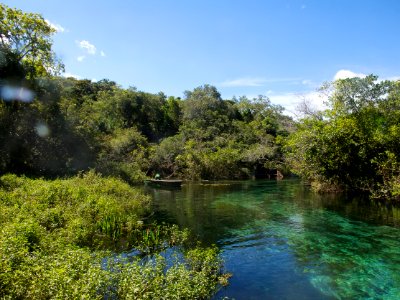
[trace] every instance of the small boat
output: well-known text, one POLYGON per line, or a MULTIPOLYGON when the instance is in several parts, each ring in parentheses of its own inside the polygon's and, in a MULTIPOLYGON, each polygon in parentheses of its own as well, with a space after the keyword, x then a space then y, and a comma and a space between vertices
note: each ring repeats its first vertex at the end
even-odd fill
POLYGON ((183 180, 175 179, 168 180, 166 179, 153 179, 145 181, 146 184, 157 187, 181 187, 183 180))

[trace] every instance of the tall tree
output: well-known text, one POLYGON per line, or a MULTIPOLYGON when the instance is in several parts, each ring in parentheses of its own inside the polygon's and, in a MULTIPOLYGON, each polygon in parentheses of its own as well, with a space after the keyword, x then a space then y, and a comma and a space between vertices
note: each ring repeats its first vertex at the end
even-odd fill
POLYGON ((317 189, 325 190, 330 189, 346 189, 367 191, 378 197, 399 198, 400 192, 400 174, 399 169, 400 159, 399 126, 400 120, 399 107, 399 87, 398 83, 387 81, 378 81, 377 76, 370 75, 364 78, 354 78, 338 80, 330 84, 333 89, 329 99, 330 107, 322 118, 318 116, 311 116, 301 121, 297 132, 292 135, 288 144, 289 152, 287 156, 295 172, 310 180, 317 189))
POLYGON ((0 3, 0 50, 1 54, 10 52, 14 54, 14 59, 25 67, 28 79, 48 75, 55 75, 60 73, 64 68, 63 64, 58 60, 55 54, 52 50, 52 40, 51 36, 56 32, 44 19, 41 15, 33 13, 25 13, 20 10, 7 7, 6 5, 0 3))
POLYGON ((233 113, 229 108, 226 101, 222 100, 221 95, 215 87, 210 85, 206 85, 195 88, 193 91, 185 91, 185 100, 183 103, 183 130, 186 135, 202 140, 208 140, 213 138, 218 135, 229 127, 229 123, 233 113))

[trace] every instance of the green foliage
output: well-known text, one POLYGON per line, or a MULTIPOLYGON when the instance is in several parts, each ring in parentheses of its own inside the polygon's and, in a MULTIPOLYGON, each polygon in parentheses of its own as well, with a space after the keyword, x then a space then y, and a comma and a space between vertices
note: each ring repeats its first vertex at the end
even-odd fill
POLYGON ((180 246, 188 239, 188 232, 178 230, 176 226, 145 224, 141 221, 148 209, 150 199, 117 179, 100 177, 92 171, 84 175, 63 180, 48 181, 40 179, 34 180, 13 175, 0 176, 0 224, 1 228, 0 249, 0 299, 73 299, 77 298, 100 299, 108 298, 117 299, 163 299, 207 299, 216 291, 220 277, 227 278, 221 272, 221 262, 216 248, 199 248, 186 250, 180 246), (130 251, 132 247, 141 251, 142 255, 130 259, 114 255, 107 250, 130 251), (157 253, 173 246, 176 250, 175 259, 168 261, 157 253))
POLYGON ((173 176, 194 179, 221 179, 250 177, 258 167, 274 169, 283 167, 281 144, 276 142, 286 137, 290 129, 291 119, 282 115, 282 107, 272 105, 267 97, 261 96, 251 100, 246 98, 223 100, 216 87, 205 85, 185 92, 185 99, 167 97, 164 93, 152 94, 140 91, 135 88, 124 89, 112 81, 105 79, 96 82, 48 76, 57 74, 62 67, 53 54, 51 36, 55 31, 40 15, 27 13, 1 5, 1 25, 0 88, 14 87, 18 89, 22 87, 32 96, 28 99, 0 99, 0 172, 52 177, 68 175, 94 168, 103 174, 115 176, 131 183, 143 180, 147 176, 160 171, 165 176, 173 176))
POLYGON ((0 47, 0 79, 2 84, 7 83, 14 84, 19 82, 26 77, 26 71, 24 67, 20 63, 16 54, 9 49, 5 47, 0 47))
POLYGON ((59 109, 60 87, 51 79, 51 75, 57 74, 64 68, 57 60, 51 49, 52 44, 51 35, 56 32, 39 14, 26 13, 0 4, 0 40, 0 86, 2 98, 0 100, 0 143, 0 173, 13 172, 18 173, 55 175, 61 173, 76 172, 76 169, 84 169, 91 160, 91 156, 88 152, 85 143, 69 129, 59 109), (7 97, 7 90, 12 92, 7 97))
POLYGON ((206 249, 196 248, 185 253, 183 262, 177 256, 172 266, 168 268, 165 258, 158 256, 148 262, 142 267, 136 263, 132 264, 121 264, 118 269, 120 273, 117 292, 116 293, 119 299, 208 299, 215 291, 216 283, 223 280, 224 276, 218 275, 221 268, 221 262, 218 258, 218 252, 216 248, 210 248, 206 249))
POLYGON ((25 13, 17 9, 10 8, 3 4, 0 4, 0 53, 4 53, 5 51, 9 51, 13 53, 17 61, 22 64, 27 72, 27 77, 31 79, 43 76, 59 74, 63 70, 64 66, 58 61, 54 53, 51 49, 52 44, 51 35, 57 32, 39 14, 25 13))
POLYGON ((0 172, 13 172, 19 174, 51 175, 72 173, 86 168, 93 161, 93 156, 86 141, 80 136, 71 130, 62 113, 59 106, 59 96, 58 91, 59 87, 55 81, 44 79, 36 82, 37 99, 30 103, 25 103, 17 101, 1 101, 0 108, 0 119, 2 126, 0 130, 0 140, 3 141, 0 146, 1 157, 0 172))
MULTIPOLYGON (((369 107, 373 108, 379 103, 386 100, 386 95, 389 91, 391 87, 391 82, 387 81, 377 82, 378 77, 374 75, 370 75, 365 78, 350 78, 338 80, 332 83, 334 91, 330 97, 329 102, 332 108, 332 115, 342 115, 355 114, 360 112, 364 109, 369 107)), ((324 87, 325 89, 329 89, 329 85, 324 87)))
POLYGON ((377 188, 372 191, 372 197, 379 199, 392 199, 398 202, 400 201, 400 163, 397 155, 394 153, 387 150, 385 153, 380 154, 378 158, 371 160, 376 166, 378 170, 378 175, 382 177, 382 181, 377 184, 377 188))
POLYGON ((329 100, 331 107, 322 118, 318 117, 309 117, 300 123, 297 132, 292 135, 287 144, 287 158, 294 171, 312 182, 319 190, 341 190, 346 189, 364 191, 373 194, 375 198, 397 199, 398 183, 398 176, 397 165, 400 159, 398 134, 400 121, 399 114, 399 83, 385 81, 379 82, 376 76, 371 75, 364 78, 354 78, 336 81, 333 85, 334 89, 329 100))
POLYGON ((260 166, 267 169, 284 169, 283 155, 281 150, 282 140, 287 136, 290 129, 291 119, 282 115, 282 108, 271 104, 268 98, 261 96, 252 100, 242 97, 238 100, 232 101, 222 100, 215 87, 207 85, 196 88, 191 92, 187 91, 183 107, 183 119, 179 134, 165 139, 155 147, 151 161, 153 170, 163 173, 164 177, 177 176, 192 179, 229 179, 248 178, 254 175, 255 169, 260 166))
POLYGON ((216 136, 229 129, 230 112, 228 103, 222 100, 221 96, 215 87, 209 85, 205 85, 192 90, 194 91, 185 91, 186 99, 184 102, 182 131, 185 136, 199 140, 197 141, 211 140, 216 136))
POLYGON ((158 253, 167 249, 171 247, 179 245, 183 245, 189 243, 189 232, 186 230, 180 231, 176 225, 169 225, 163 224, 159 225, 155 224, 150 224, 142 226, 135 231, 132 239, 134 248, 146 254, 151 254, 158 253))
MULTIPOLYGON (((0 131, 0 140, 4 142, 0 148, 0 172, 46 176, 68 175, 92 168, 105 175, 118 177, 130 183, 141 181, 148 175, 159 172, 165 177, 182 177, 192 179, 214 179, 247 178, 253 175, 254 169, 260 166, 273 169, 282 164, 282 154, 275 140, 285 135, 287 125, 279 119, 288 121, 282 114, 282 108, 271 104, 268 98, 261 96, 252 100, 243 97, 238 101, 223 100, 216 87, 205 85, 185 92, 186 99, 182 102, 179 98, 167 97, 163 93, 153 94, 138 91, 134 88, 123 89, 114 82, 105 79, 98 82, 68 78, 39 79, 32 84, 32 90, 37 95, 32 103, 0 102, 0 120, 6 125, 0 131), (38 133, 38 127, 46 130, 45 136, 38 133)), ((9 56, 4 56, 11 75, 14 66, 20 66, 24 72, 24 63, 9 49, 9 56)), ((40 27, 44 21, 40 16, 34 15, 40 27)), ((47 47, 51 53, 51 40, 46 38, 47 47)), ((21 77, 25 75, 16 68, 14 73, 21 77)))
MULTIPOLYGON (((1 184, 4 188, 0 191, 3 204, 9 209, 15 209, 13 218, 20 221, 34 219, 37 224, 49 231, 49 235, 56 239, 61 236, 70 237, 69 242, 81 246, 100 248, 104 246, 108 247, 122 237, 129 238, 135 228, 140 216, 146 212, 149 200, 136 191, 131 189, 128 185, 117 180, 101 178, 93 172, 89 172, 82 177, 77 177, 66 180, 57 180, 49 182, 42 180, 21 179, 12 174, 1 177, 1 184), (112 221, 112 225, 108 230, 104 230, 104 224, 112 221)), ((128 245, 114 245, 118 247, 128 247, 128 245)), ((10 218, 2 221, 11 221, 10 218)))
POLYGON ((170 96, 166 101, 162 107, 164 114, 163 130, 165 131, 165 135, 167 136, 171 136, 176 134, 179 130, 182 120, 182 101, 178 98, 177 98, 170 96))
POLYGON ((96 169, 103 174, 110 176, 115 176, 123 179, 128 182, 133 183, 144 180, 146 176, 143 171, 149 167, 148 154, 148 144, 146 138, 140 134, 136 128, 132 127, 133 128, 119 129, 115 130, 112 134, 104 136, 102 142, 102 148, 99 152, 96 164, 96 169))

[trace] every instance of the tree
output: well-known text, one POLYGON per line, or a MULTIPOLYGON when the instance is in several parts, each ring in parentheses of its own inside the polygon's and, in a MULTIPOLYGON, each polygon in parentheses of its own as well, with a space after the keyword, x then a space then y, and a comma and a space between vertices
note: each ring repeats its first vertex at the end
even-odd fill
POLYGON ((396 186, 399 192, 400 173, 398 167, 400 160, 400 143, 398 138, 400 130, 400 110, 399 83, 387 81, 378 81, 377 76, 370 75, 364 78, 353 78, 338 80, 324 86, 333 88, 329 98, 330 108, 323 114, 310 116, 302 120, 296 133, 292 134, 287 145, 289 151, 287 157, 294 171, 312 182, 317 189, 325 190, 338 189, 360 190, 368 192, 377 197, 391 197, 400 194, 394 191, 396 186))
POLYGON ((326 90, 333 86, 333 92, 329 98, 329 103, 332 109, 331 112, 338 115, 357 113, 367 107, 374 107, 380 102, 385 101, 387 94, 391 87, 392 83, 388 80, 379 82, 377 76, 371 74, 364 78, 357 77, 337 80, 324 86, 322 90, 326 90))
POLYGON ((88 156, 83 155, 79 159, 75 159, 77 153, 84 153, 77 137, 71 133, 59 108, 60 93, 60 87, 52 76, 59 73, 63 69, 63 65, 59 62, 51 48, 52 44, 51 36, 56 32, 39 14, 26 13, 0 4, 0 87, 1 91, 0 108, 0 171, 20 173, 47 174, 61 173, 70 170, 82 169, 81 161, 89 161, 88 156))
POLYGON ((55 54, 52 50, 52 41, 51 37, 56 31, 44 19, 41 15, 33 13, 25 13, 20 10, 7 7, 6 5, 0 3, 0 54, 8 53, 12 53, 16 62, 24 66, 26 70, 28 79, 49 75, 55 75, 60 73, 64 68, 63 64, 58 60, 55 54))
POLYGON ((232 118, 233 112, 228 105, 226 101, 222 100, 221 95, 215 87, 210 85, 205 85, 196 88, 192 91, 185 91, 185 100, 183 103, 183 130, 186 135, 190 137, 194 137, 199 140, 207 140, 211 139, 230 128, 230 119, 232 118))

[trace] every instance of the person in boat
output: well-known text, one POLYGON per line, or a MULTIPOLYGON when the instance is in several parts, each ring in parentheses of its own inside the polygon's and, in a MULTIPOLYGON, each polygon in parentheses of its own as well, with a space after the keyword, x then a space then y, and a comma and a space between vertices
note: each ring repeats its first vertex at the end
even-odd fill
POLYGON ((160 180, 161 178, 160 174, 158 173, 156 173, 155 178, 155 180, 160 180))

